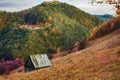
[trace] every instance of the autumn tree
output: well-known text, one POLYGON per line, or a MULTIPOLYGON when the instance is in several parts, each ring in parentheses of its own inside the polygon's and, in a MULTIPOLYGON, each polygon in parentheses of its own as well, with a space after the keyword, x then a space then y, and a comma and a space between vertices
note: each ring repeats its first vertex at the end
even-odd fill
POLYGON ((116 11, 116 16, 119 16, 120 14, 120 0, 91 0, 91 2, 93 5, 96 4, 107 4, 112 5, 116 8, 115 13, 116 11))

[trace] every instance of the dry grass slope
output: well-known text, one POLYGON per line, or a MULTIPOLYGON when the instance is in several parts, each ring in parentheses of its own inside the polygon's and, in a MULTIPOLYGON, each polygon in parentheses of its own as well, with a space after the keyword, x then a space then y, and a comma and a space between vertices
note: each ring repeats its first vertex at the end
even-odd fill
POLYGON ((90 42, 89 43, 88 48, 61 58, 58 58, 52 61, 53 66, 48 68, 41 69, 30 72, 22 73, 17 73, 6 76, 0 77, 0 80, 120 80, 120 44, 120 32, 116 31, 115 32, 90 42))

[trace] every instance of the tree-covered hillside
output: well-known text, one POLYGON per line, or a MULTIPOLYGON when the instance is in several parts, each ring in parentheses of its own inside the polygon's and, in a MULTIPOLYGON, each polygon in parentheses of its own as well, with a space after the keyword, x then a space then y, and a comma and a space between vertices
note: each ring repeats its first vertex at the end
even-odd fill
POLYGON ((55 1, 56 2, 45 2, 40 5, 37 6, 32 8, 33 9, 25 10, 22 12, 26 14, 25 18, 25 22, 31 23, 32 24, 41 23, 45 25, 43 26, 49 26, 52 24, 50 23, 55 24, 58 22, 66 22, 70 20, 68 19, 73 19, 71 20, 79 23, 85 26, 88 26, 92 27, 100 24, 101 23, 101 19, 100 21, 97 17, 93 16, 89 15, 91 14, 86 13, 83 11, 73 6, 69 5, 68 4, 55 1))
POLYGON ((61 51, 66 50, 69 52, 71 52, 74 47, 75 42, 80 42, 83 40, 88 38, 90 33, 92 29, 102 23, 102 21, 96 17, 84 12, 77 8, 68 4, 59 2, 58 1, 54 1, 52 2, 45 2, 41 4, 30 9, 24 10, 20 12, 12 12, 14 13, 6 12, 0 12, 0 54, 2 57, 2 54, 6 53, 10 53, 14 55, 16 57, 22 57, 24 60, 28 55, 33 54, 37 54, 46 53, 48 49, 52 49, 57 51, 61 51), (26 28, 21 28, 19 27, 24 25, 31 26, 37 25, 39 27, 45 27, 42 29, 33 30, 26 28))
POLYGON ((93 28, 92 33, 92 38, 90 39, 94 39, 105 35, 112 32, 117 29, 120 28, 120 16, 116 17, 115 17, 111 19, 110 20, 103 23, 97 27, 93 28))
MULTIPOLYGON (((53 1, 49 2, 45 2, 39 5, 29 9, 24 10, 20 12, 12 12, 14 13, 8 12, 2 12, 1 10, 0 15, 0 21, 1 21, 9 25, 12 24, 16 25, 17 24, 27 24, 25 23, 32 24, 38 24, 38 25, 40 24, 44 26, 48 26, 57 24, 57 22, 62 22, 66 21, 66 22, 70 20, 68 19, 72 19, 75 22, 77 22, 85 26, 93 27, 99 25, 102 21, 96 17, 84 12, 84 11, 81 10, 77 8, 66 3, 64 3, 56 1, 53 1)), ((65 22, 64 24, 66 24, 65 22)))

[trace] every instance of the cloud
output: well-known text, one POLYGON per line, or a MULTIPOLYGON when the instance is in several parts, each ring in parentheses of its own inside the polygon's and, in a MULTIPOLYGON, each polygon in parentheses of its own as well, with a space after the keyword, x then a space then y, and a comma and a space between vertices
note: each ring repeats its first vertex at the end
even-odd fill
POLYGON ((31 8, 31 7, 39 4, 43 1, 45 0, 1 0, 3 1, 0 0, 0 10, 3 10, 11 12, 15 11, 19 11, 24 9, 31 8))
POLYGON ((16 6, 12 4, 14 3, 0 3, 0 7, 2 8, 3 7, 13 7, 16 6))

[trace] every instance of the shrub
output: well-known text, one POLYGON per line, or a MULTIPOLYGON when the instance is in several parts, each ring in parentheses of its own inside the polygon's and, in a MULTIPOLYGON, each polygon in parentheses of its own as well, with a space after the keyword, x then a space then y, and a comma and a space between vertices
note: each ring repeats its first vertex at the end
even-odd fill
POLYGON ((0 75, 4 73, 5 73, 5 65, 1 63, 0 64, 0 75))
POLYGON ((24 65, 24 62, 20 59, 18 58, 15 60, 3 62, 0 63, 0 74, 9 74, 9 72, 19 67, 24 65))

